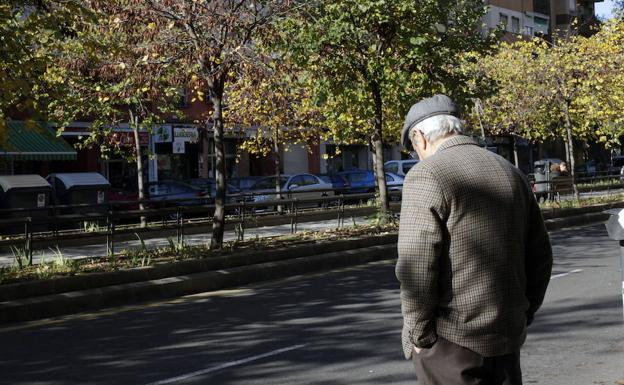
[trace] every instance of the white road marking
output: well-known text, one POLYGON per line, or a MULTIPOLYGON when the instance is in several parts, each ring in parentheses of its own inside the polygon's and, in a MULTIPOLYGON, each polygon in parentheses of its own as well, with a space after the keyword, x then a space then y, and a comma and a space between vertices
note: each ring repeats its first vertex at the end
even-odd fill
POLYGON ((290 351, 302 348, 306 346, 306 344, 300 344, 276 350, 262 354, 226 363, 212 367, 182 375, 159 381, 148 384, 149 385, 162 385, 180 382, 195 377, 219 371, 231 367, 240 365, 265 358, 281 354, 290 351))
POLYGON ((571 271, 570 272, 553 275, 549 278, 552 279, 558 278, 562 277, 576 273, 582 272, 584 270, 580 269, 576 269, 571 271))

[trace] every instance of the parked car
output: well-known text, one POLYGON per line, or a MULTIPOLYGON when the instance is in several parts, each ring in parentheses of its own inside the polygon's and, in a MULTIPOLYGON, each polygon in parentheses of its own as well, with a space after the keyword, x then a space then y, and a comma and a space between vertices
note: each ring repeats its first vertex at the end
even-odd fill
MULTIPOLYGON (((403 187, 404 177, 400 176, 396 174, 386 172, 385 174, 387 189, 388 192, 401 192, 403 187)), ((398 195, 392 195, 389 200, 397 201, 402 198, 398 195)))
MULTIPOLYGON (((210 198, 213 203, 216 198, 216 180, 209 178, 195 178, 187 181, 187 183, 204 191, 210 198)), ((229 203, 236 202, 241 200, 241 191, 236 187, 229 183, 227 183, 226 188, 226 202, 229 203)))
POLYGON ((388 191, 402 191, 404 180, 405 179, 401 176, 396 174, 385 172, 386 183, 388 191))
POLYGON ((108 190, 108 202, 113 206, 115 210, 139 210, 138 197, 138 192, 134 191, 129 191, 117 188, 112 188, 108 190))
POLYGON ((349 171, 338 172, 338 175, 342 176, 349 182, 350 188, 348 192, 353 194, 362 193, 370 193, 375 191, 375 177, 373 172, 368 170, 353 170, 349 171))
POLYGON ((384 165, 384 171, 393 174, 403 177, 405 177, 410 169, 420 161, 412 158, 407 160, 395 160, 387 161, 384 165))
POLYGON ((277 195, 275 192, 276 181, 279 181, 283 193, 288 196, 301 199, 312 198, 320 198, 324 196, 330 196, 334 195, 332 188, 332 184, 325 182, 317 176, 310 174, 298 174, 294 175, 286 175, 266 177, 254 184, 250 190, 253 194, 254 202, 262 202, 276 199, 277 195))
POLYGON ((228 180, 228 183, 234 186, 242 192, 249 191, 251 187, 261 179, 264 177, 258 176, 247 176, 243 177, 232 178, 228 180))
POLYGON ((316 174, 320 179, 327 183, 331 183, 333 189, 336 194, 347 194, 350 189, 350 183, 343 176, 336 174, 316 174))
POLYGON ((206 192, 201 189, 190 184, 178 181, 167 180, 165 181, 149 182, 148 187, 147 194, 150 201, 157 202, 167 202, 174 206, 178 205, 183 206, 197 205, 207 203, 210 197, 206 192))
POLYGON ((612 175, 621 175, 622 171, 624 168, 624 155, 613 157, 611 159, 611 164, 608 169, 609 173, 607 174, 612 175))
POLYGON ((590 160, 585 163, 580 165, 575 166, 575 170, 576 172, 581 174, 580 177, 592 177, 596 175, 597 169, 597 165, 596 161, 592 160, 590 160))

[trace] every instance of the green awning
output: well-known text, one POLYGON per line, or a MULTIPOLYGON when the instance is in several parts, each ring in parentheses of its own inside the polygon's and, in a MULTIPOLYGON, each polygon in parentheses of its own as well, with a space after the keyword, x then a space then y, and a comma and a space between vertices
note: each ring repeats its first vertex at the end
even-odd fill
POLYGON ((0 159, 6 160, 23 161, 45 161, 68 160, 75 160, 77 157, 75 149, 61 138, 56 136, 54 130, 50 127, 43 123, 35 122, 13 121, 7 121, 6 138, 0 138, 0 159))

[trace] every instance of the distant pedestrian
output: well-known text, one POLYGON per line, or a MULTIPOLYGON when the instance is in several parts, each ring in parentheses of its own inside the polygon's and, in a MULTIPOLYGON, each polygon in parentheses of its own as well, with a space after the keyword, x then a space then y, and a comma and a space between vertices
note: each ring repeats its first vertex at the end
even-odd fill
POLYGON ((559 172, 561 176, 568 176, 569 174, 569 172, 568 167, 566 162, 561 162, 559 165, 559 172))
POLYGON ((415 149, 421 161, 411 169, 405 178, 401 213, 396 274, 401 286, 401 300, 404 323, 402 336, 405 357, 413 360, 421 385, 497 384, 518 385, 522 383, 519 351, 526 337, 526 330, 543 300, 550 277, 552 265, 551 247, 541 214, 528 182, 520 171, 503 158, 478 146, 477 142, 464 135, 464 125, 458 118, 458 109, 450 99, 443 95, 437 95, 411 106, 402 131, 402 143, 407 150, 415 149))

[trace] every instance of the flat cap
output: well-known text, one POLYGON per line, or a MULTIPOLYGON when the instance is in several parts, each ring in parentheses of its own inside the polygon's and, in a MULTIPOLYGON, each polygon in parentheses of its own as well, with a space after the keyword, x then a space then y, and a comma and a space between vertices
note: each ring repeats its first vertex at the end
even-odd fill
POLYGON ((432 97, 424 99, 413 105, 412 106, 406 116, 404 125, 401 134, 401 143, 404 148, 410 151, 413 149, 409 135, 410 130, 417 124, 428 118, 438 115, 450 115, 458 117, 459 111, 456 105, 447 95, 437 94, 432 97))

